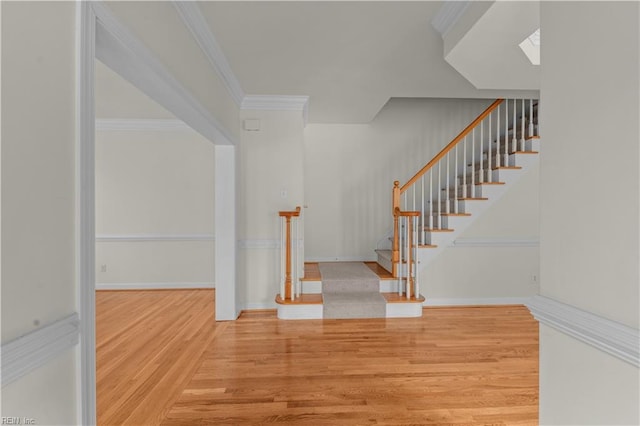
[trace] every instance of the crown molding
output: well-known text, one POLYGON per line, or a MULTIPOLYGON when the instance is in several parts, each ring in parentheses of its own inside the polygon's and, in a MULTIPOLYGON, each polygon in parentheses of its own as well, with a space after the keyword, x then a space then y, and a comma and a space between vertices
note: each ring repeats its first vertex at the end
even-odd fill
POLYGON ((173 6, 175 7, 186 26, 190 31, 199 46, 224 83, 229 93, 236 104, 240 106, 245 96, 241 86, 224 54, 222 49, 212 33, 196 2, 178 1, 172 1, 173 6))
POLYGON ((74 313, 63 318, 1 345, 2 357, 2 372, 1 379, 3 388, 9 384, 51 361, 59 355, 77 345, 79 341, 80 329, 80 323, 78 314, 74 313))
POLYGON ((215 144, 228 145, 234 145, 236 141, 232 135, 164 66, 146 46, 138 39, 113 15, 108 6, 101 1, 91 1, 91 6, 97 18, 96 27, 96 57, 153 99, 215 144))
POLYGON ((302 111, 304 123, 306 126, 308 119, 308 110, 309 96, 282 95, 246 95, 241 104, 241 110, 266 110, 289 111, 302 111))
POLYGON ((446 0, 434 17, 431 22, 432 25, 441 35, 444 38, 446 34, 457 22, 471 3, 469 0, 446 0))
POLYGON ((177 131, 194 130, 182 121, 177 119, 96 119, 96 130, 99 131, 177 131))
POLYGON ((529 300, 526 304, 533 315, 539 322, 611 355, 636 367, 640 367, 640 332, 636 329, 615 321, 607 319, 587 311, 557 301, 547 297, 538 295, 529 300))

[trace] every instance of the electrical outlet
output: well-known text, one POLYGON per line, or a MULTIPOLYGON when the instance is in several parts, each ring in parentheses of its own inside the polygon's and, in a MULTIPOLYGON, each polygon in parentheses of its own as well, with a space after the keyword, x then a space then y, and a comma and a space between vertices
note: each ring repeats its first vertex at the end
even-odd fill
POLYGON ((107 272, 107 266, 106 264, 102 264, 100 270, 100 272, 104 273, 107 272))

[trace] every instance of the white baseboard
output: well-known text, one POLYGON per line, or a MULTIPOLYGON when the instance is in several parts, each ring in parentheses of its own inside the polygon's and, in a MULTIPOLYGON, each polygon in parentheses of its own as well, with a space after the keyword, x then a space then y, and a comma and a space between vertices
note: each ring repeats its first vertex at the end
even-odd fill
POLYGON ((428 299, 423 302, 423 307, 438 306, 480 306, 503 305, 524 305, 530 301, 531 297, 506 297, 502 298, 436 298, 428 299))
POLYGON ((158 283, 96 283, 96 290, 144 290, 167 289, 211 289, 215 288, 215 284, 211 282, 160 282, 158 283))
POLYGON ((278 305, 277 305, 274 300, 273 302, 268 302, 248 303, 244 304, 241 310, 257 310, 272 309, 276 309, 278 305))
POLYGON ((71 349, 79 342, 80 328, 79 316, 76 312, 61 319, 30 332, 22 336, 1 345, 2 359, 2 372, 1 377, 2 387, 24 376, 34 370, 44 365, 67 350, 71 349))

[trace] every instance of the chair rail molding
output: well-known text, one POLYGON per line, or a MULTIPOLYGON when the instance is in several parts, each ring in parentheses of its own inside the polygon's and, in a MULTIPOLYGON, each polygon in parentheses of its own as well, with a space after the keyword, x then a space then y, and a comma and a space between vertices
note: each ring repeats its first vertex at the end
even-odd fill
POLYGON ((526 304, 533 315, 539 322, 618 358, 636 367, 640 367, 640 331, 636 329, 615 321, 605 318, 584 310, 568 305, 547 297, 538 295, 529 300, 526 304))
POLYGON ((77 313, 73 313, 54 322, 39 328, 15 339, 2 344, 2 374, 1 379, 3 388, 7 385, 46 364, 64 352, 74 347, 79 343, 80 329, 80 321, 77 313))
POLYGON ((481 238, 457 238, 450 247, 461 248, 472 248, 476 247, 480 248, 489 247, 539 247, 539 238, 519 238, 521 237, 513 238, 504 237, 506 238, 487 238, 483 237, 481 238))
POLYGON ((176 241, 215 241, 215 235, 206 233, 200 234, 192 234, 106 234, 96 235, 96 242, 133 242, 176 241))

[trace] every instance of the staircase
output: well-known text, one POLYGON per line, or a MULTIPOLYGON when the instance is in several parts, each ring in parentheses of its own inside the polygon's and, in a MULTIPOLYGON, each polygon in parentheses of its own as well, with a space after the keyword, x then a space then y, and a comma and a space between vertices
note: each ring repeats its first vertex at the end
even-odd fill
MULTIPOLYGON (((386 243, 376 249, 377 263, 366 265, 379 276, 380 292, 386 301, 385 317, 404 317, 421 316, 423 298, 419 274, 476 219, 503 195, 523 174, 526 170, 537 162, 540 140, 538 132, 538 101, 531 99, 498 99, 493 103, 404 185, 394 181, 392 196, 393 231, 381 240, 386 243)), ((291 277, 283 276, 281 293, 276 299, 278 306, 278 317, 283 319, 326 318, 327 309, 322 307, 328 297, 323 297, 321 267, 313 264, 305 264, 303 273, 300 259, 300 279, 294 279, 293 292, 287 292, 287 282, 291 283, 291 277)), ((282 241, 288 250, 294 248, 291 242, 282 241)), ((353 311, 366 312, 366 308, 357 307, 353 311)), ((344 318, 354 317, 345 314, 344 318)))

